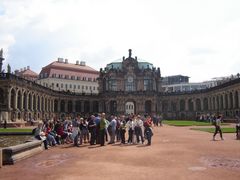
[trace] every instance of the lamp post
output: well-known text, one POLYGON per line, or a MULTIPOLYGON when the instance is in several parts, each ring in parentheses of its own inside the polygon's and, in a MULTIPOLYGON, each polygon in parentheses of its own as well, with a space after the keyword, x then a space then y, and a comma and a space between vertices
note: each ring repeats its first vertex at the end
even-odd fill
POLYGON ((3 49, 1 49, 0 52, 0 73, 2 73, 2 64, 4 63, 2 63, 4 59, 3 56, 3 49))

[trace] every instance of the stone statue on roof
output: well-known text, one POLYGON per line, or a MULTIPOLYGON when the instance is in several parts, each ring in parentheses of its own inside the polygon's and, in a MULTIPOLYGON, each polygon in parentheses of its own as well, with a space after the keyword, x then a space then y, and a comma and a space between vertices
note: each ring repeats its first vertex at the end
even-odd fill
POLYGON ((131 48, 130 50, 129 48, 129 58, 131 58, 132 52, 131 48))
POLYGON ((0 52, 0 56, 2 59, 3 55, 3 49, 1 49, 0 52))

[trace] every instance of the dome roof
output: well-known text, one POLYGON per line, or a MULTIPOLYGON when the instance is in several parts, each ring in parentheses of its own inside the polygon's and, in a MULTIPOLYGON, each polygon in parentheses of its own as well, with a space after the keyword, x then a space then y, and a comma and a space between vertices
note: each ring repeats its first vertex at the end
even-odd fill
MULTIPOLYGON (((112 63, 107 64, 107 68, 110 69, 121 69, 122 67, 122 61, 124 60, 120 59, 118 59, 111 62, 112 63)), ((141 59, 137 59, 138 63, 139 70, 140 69, 145 69, 149 68, 151 69, 153 68, 153 64, 148 62, 145 60, 141 59)))

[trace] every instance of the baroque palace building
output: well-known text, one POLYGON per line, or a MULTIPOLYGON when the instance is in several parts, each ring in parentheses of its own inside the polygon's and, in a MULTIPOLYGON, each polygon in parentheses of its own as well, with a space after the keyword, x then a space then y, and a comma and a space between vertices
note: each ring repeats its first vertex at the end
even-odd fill
POLYGON ((240 107, 240 78, 237 77, 214 87, 208 89, 185 92, 163 92, 162 85, 162 80, 160 68, 156 68, 150 63, 137 58, 132 58, 132 52, 130 49, 128 57, 108 64, 105 68, 100 69, 98 80, 99 90, 99 94, 91 94, 67 92, 59 91, 22 78, 16 75, 2 72, 2 63, 4 59, 1 50, 0 55, 0 90, 0 121, 6 120, 9 122, 16 122, 23 123, 31 118, 38 120, 48 118, 60 117, 67 115, 88 114, 100 112, 105 112, 108 114, 129 114, 133 113, 140 114, 162 114, 165 119, 195 119, 198 114, 206 114, 221 113, 227 118, 232 118, 239 113, 240 107))

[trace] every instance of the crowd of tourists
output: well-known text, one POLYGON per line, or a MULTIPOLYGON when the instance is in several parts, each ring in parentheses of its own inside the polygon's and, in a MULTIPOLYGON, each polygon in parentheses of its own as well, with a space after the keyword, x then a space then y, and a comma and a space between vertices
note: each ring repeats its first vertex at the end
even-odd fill
POLYGON ((151 145, 151 139, 153 135, 153 126, 162 125, 160 116, 148 116, 132 115, 124 116, 126 115, 116 116, 112 115, 107 119, 105 113, 100 114, 92 115, 88 117, 83 118, 79 116, 75 117, 67 117, 60 119, 49 121, 45 121, 42 123, 38 124, 38 127, 34 129, 34 134, 35 138, 43 141, 45 149, 48 149, 49 146, 54 146, 66 143, 68 144, 71 143, 75 146, 81 146, 82 144, 89 143, 90 145, 94 145, 98 144, 103 147, 108 141, 108 144, 113 144, 117 142, 121 144, 142 144, 151 145))

